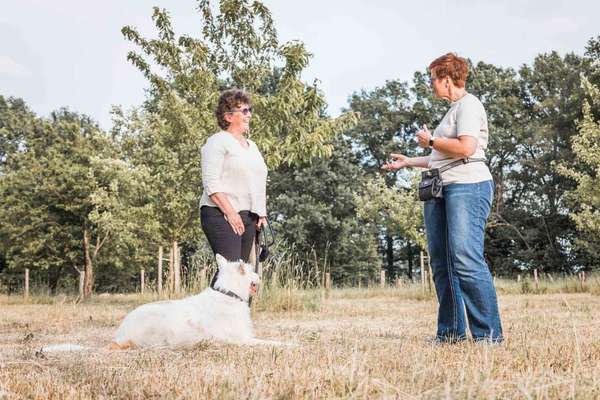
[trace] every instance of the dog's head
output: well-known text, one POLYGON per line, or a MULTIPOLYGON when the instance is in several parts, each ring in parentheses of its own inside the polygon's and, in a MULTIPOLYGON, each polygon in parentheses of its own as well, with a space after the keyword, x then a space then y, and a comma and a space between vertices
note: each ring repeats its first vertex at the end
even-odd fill
POLYGON ((215 286, 219 287, 223 289, 232 291, 242 298, 248 300, 251 295, 256 293, 260 280, 259 275, 255 273, 251 264, 245 263, 241 260, 233 262, 229 261, 219 254, 217 254, 216 259, 219 269, 215 286))

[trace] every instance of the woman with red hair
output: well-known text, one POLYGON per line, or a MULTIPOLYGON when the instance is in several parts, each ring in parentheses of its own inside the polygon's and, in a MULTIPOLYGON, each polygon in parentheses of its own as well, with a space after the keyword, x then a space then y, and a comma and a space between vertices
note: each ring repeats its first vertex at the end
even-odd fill
POLYGON ((430 155, 421 157, 407 157, 401 154, 391 154, 393 161, 382 166, 386 171, 407 167, 438 169, 457 161, 457 165, 442 172, 442 197, 435 197, 425 202, 424 213, 429 253, 439 304, 437 342, 454 342, 466 339, 467 324, 474 340, 479 341, 501 342, 503 337, 496 292, 489 269, 484 257, 484 245, 485 227, 493 199, 493 182, 489 169, 484 162, 488 139, 488 127, 486 111, 478 98, 466 91, 465 84, 468 73, 468 62, 454 53, 447 53, 433 61, 429 66, 432 87, 436 97, 450 101, 450 108, 434 131, 430 132, 425 125, 416 135, 420 147, 432 149, 430 155))

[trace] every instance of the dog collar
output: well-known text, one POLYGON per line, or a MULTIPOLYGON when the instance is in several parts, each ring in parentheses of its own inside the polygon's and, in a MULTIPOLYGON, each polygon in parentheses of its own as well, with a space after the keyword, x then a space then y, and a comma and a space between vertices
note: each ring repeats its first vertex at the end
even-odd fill
POLYGON ((211 285, 211 289, 221 293, 230 297, 232 297, 236 299, 245 303, 248 303, 248 301, 240 297, 240 296, 233 292, 228 290, 226 290, 212 286, 211 285))

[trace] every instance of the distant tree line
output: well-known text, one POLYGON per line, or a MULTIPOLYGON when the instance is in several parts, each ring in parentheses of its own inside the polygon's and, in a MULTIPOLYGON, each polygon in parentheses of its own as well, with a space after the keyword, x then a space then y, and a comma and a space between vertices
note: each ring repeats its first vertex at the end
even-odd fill
MULTIPOLYGON (((35 115, 21 99, 0 96, 0 280, 5 286, 26 268, 53 291, 72 283, 83 270, 85 292, 130 290, 135 286, 139 270, 156 271, 158 246, 165 248, 170 269, 174 268, 173 257, 183 254, 185 274, 192 274, 196 254, 210 255, 199 225, 198 201, 202 188, 199 149, 208 136, 217 131, 214 108, 221 89, 240 87, 252 94, 254 111, 251 136, 265 156, 270 169, 268 189, 269 216, 281 249, 312 259, 340 283, 355 284, 373 279, 383 267, 391 278, 416 274, 420 250, 425 248, 421 205, 415 196, 416 171, 382 174, 380 168, 391 152, 422 154, 413 138, 422 123, 434 128, 449 105, 433 98, 426 70, 415 72, 411 82, 385 81, 379 88, 354 92, 349 98, 347 111, 337 118, 328 117, 324 97, 316 82, 308 84, 299 79, 311 56, 300 42, 279 43, 269 10, 259 2, 223 2, 216 16, 208 0, 198 2, 202 30, 197 38, 175 35, 167 10, 153 9, 157 38, 144 38, 132 27, 123 27, 122 34, 138 48, 127 57, 149 80, 146 102, 131 110, 113 109, 113 127, 106 133, 89 117, 62 108, 46 118, 35 115)), ((486 256, 494 274, 509 275, 536 268, 548 272, 572 272, 597 268, 600 245, 600 181, 600 37, 590 39, 584 55, 550 53, 537 55, 532 64, 514 70, 480 62, 471 66, 467 89, 482 100, 488 113, 490 129, 489 163, 496 185, 494 204, 487 230, 486 256)))

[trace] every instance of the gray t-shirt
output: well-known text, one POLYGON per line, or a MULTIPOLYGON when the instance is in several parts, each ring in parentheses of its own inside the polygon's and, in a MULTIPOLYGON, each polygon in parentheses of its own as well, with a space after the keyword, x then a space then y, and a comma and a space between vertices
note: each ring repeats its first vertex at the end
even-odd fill
MULTIPOLYGON (((469 158, 485 158, 485 152, 488 142, 488 129, 487 116, 482 103, 473 95, 468 93, 456 102, 452 102, 450 107, 440 123, 433 133, 434 137, 458 138, 460 136, 471 136, 477 139, 477 147, 475 153, 469 158)), ((455 183, 477 183, 493 179, 486 164, 482 162, 474 162, 454 167, 446 171, 442 175, 444 185, 455 183)), ((432 149, 429 165, 429 168, 438 168, 461 158, 454 158, 436 150, 432 149)))

